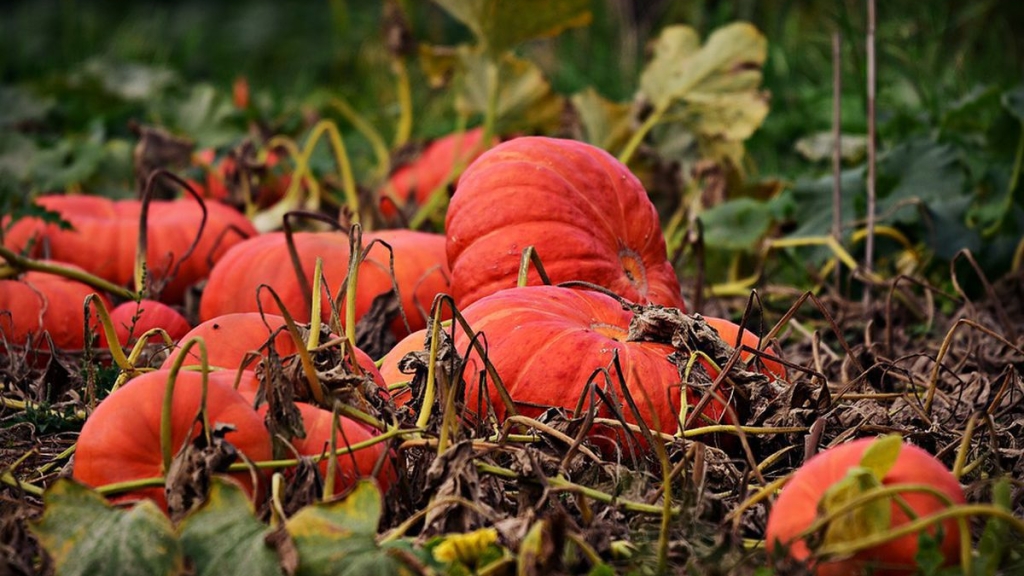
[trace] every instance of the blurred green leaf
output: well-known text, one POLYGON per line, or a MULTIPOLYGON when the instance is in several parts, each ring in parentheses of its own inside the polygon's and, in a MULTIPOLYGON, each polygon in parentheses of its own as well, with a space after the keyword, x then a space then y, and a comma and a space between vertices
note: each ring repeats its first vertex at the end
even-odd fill
POLYGON ((556 36, 567 28, 589 25, 591 19, 590 7, 591 0, 517 0, 513 2, 506 0, 434 0, 454 17, 464 23, 473 31, 484 51, 494 58, 524 41, 531 39, 556 36))
POLYGON ((97 81, 107 93, 127 101, 137 101, 142 102, 158 98, 179 80, 176 73, 172 69, 133 62, 121 62, 100 58, 91 58, 84 63, 79 70, 68 77, 74 83, 86 83, 92 80, 97 81))
MULTIPOLYGON (((497 129, 499 133, 524 132, 550 133, 558 126, 566 104, 564 97, 554 92, 538 67, 532 63, 506 53, 499 61, 499 89, 497 111, 497 129)), ((421 50, 421 59, 440 76, 457 72, 456 108, 461 115, 485 114, 488 104, 488 71, 492 61, 478 48, 463 45, 456 48, 454 52, 445 48, 421 50)))
POLYGON ((0 131, 0 172, 8 174, 19 181, 26 181, 32 172, 31 167, 33 160, 38 151, 38 147, 32 139, 15 131, 0 131))
POLYGON ((54 108, 55 100, 52 96, 39 96, 26 89, 13 86, 0 86, 0 129, 13 127, 25 123, 42 121, 50 111, 54 108))
POLYGON ((295 543, 300 558, 297 575, 301 576, 348 575, 354 576, 407 574, 411 573, 394 555, 387 552, 390 547, 409 547, 401 542, 378 546, 376 536, 383 506, 380 492, 374 481, 360 481, 343 500, 316 504, 303 508, 286 522, 286 529, 295 543))
POLYGON ((273 530, 254 516, 251 502, 239 486, 230 481, 214 478, 207 499, 201 507, 187 516, 178 527, 181 543, 186 555, 193 561, 197 576, 232 575, 279 576, 283 573, 277 551, 267 543, 273 530))
POLYGON ((176 130, 195 142, 198 149, 223 147, 232 144, 244 136, 244 130, 236 125, 237 113, 226 93, 218 91, 210 84, 199 84, 192 87, 185 99, 174 104, 170 116, 171 123, 176 130))
POLYGON ((164 575, 173 576, 185 573, 185 557, 168 518, 152 501, 144 500, 127 510, 113 507, 98 493, 69 479, 61 478, 49 487, 44 494, 44 511, 41 519, 30 528, 53 559, 57 574, 64 576, 107 574, 150 576, 164 575))
MULTIPOLYGON (((888 498, 876 498, 838 515, 827 526, 824 541, 826 545, 853 541, 890 529, 892 501, 888 498)), ((819 503, 819 509, 822 513, 829 514, 857 498, 882 485, 871 469, 858 466, 850 469, 843 479, 829 487, 819 503)))
POLYGON ((700 218, 704 226, 704 242, 710 248, 749 251, 767 234, 773 222, 773 209, 768 203, 749 198, 737 198, 702 211, 700 218))
POLYGON ((1024 83, 1014 88, 1003 93, 1001 97, 1001 102, 1004 108, 1022 123, 1024 123, 1024 83))
POLYGON ((898 434, 891 434, 879 438, 870 444, 862 456, 859 466, 870 471, 880 483, 895 464, 903 447, 903 438, 898 434))
MULTIPOLYGON (((832 160, 835 150, 835 140, 832 132, 819 132, 800 138, 794 146, 795 150, 805 158, 813 162, 823 162, 832 160)), ((844 134, 840 135, 840 153, 842 161, 849 164, 864 160, 867 150, 867 136, 860 134, 844 134)))
POLYGON ((579 116, 583 130, 585 141, 608 151, 616 150, 622 147, 628 139, 632 129, 631 104, 610 101, 601 96, 593 87, 588 88, 573 95, 571 101, 579 116))
POLYGON ((51 148, 41 150, 37 152, 31 164, 30 176, 38 188, 45 192, 59 191, 73 185, 80 184, 88 179, 96 173, 104 157, 104 142, 105 136, 101 122, 97 120, 91 125, 89 133, 85 136, 67 137, 60 140, 51 148))

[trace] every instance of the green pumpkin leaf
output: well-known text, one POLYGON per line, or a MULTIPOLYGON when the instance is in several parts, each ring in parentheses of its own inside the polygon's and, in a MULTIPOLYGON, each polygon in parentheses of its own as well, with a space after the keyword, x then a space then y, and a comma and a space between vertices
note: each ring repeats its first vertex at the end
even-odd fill
MULTIPOLYGON (((891 522, 891 501, 887 498, 878 498, 836 516, 827 526, 824 541, 825 545, 854 541, 888 529, 891 522)), ((819 511, 829 515, 853 500, 882 485, 871 469, 860 467, 854 467, 848 472, 847 476, 829 488, 819 503, 819 511)))
MULTIPOLYGON (((990 576, 996 574, 1004 557, 1009 534, 1009 524, 1004 520, 994 516, 988 519, 977 547, 978 553, 974 560, 974 573, 984 576, 990 576)), ((1012 497, 1012 485, 1009 477, 1002 477, 993 485, 992 505, 1011 513, 1012 497)))
POLYGON ((679 100, 697 108, 708 122, 708 131, 713 132, 723 129, 722 120, 727 117, 747 121, 725 129, 733 136, 748 135, 759 125, 767 111, 768 105, 759 89, 762 78, 762 67, 767 56, 767 43, 765 37, 752 25, 745 23, 734 23, 714 31, 702 47, 696 30, 687 26, 679 25, 666 27, 653 44, 653 57, 641 74, 640 92, 657 107, 666 107, 679 100))
POLYGON ((375 483, 371 481, 360 481, 343 500, 315 504, 302 509, 287 521, 285 528, 292 538, 299 553, 298 576, 384 575, 411 573, 393 554, 388 553, 388 548, 401 547, 402 543, 381 547, 376 543, 376 534, 382 511, 382 497, 375 483))
MULTIPOLYGON (((531 132, 549 133, 557 127, 566 104, 565 98, 554 91, 539 68, 532 63, 506 53, 499 61, 499 85, 496 115, 497 133, 520 132, 531 132)), ((421 49, 420 56, 427 69, 434 70, 432 82, 438 82, 456 72, 460 75, 456 95, 456 108, 460 114, 468 116, 485 114, 488 106, 489 69, 495 64, 479 49, 467 46, 460 46, 453 50, 445 48, 431 48, 421 49)))
POLYGON ((178 527, 181 542, 187 556, 192 559, 198 576, 224 574, 279 576, 283 573, 278 554, 268 542, 268 536, 274 531, 254 516, 251 503, 241 488, 232 482, 214 477, 207 499, 201 507, 187 516, 178 527))
POLYGON ((571 96, 571 101, 578 115, 583 129, 585 141, 606 150, 615 150, 621 148, 627 141, 632 130, 631 104, 615 102, 605 99, 592 87, 571 96))
POLYGON ((1024 123, 1024 85, 1018 85, 1018 86, 1003 93, 1001 97, 1001 103, 1006 110, 1021 122, 1024 123))
POLYGON ((434 0, 443 8, 470 28, 485 51, 494 56, 502 53, 527 40, 555 36, 568 28, 588 25, 591 21, 590 0, 517 0, 513 2, 506 0, 434 0))
POLYGON ((771 204, 750 198, 738 198, 717 205, 703 211, 700 218, 704 226, 704 242, 708 247, 732 250, 752 250, 759 240, 767 234, 773 222, 773 210, 771 204))
POLYGON ((150 576, 183 574, 185 570, 185 557, 169 519, 152 501, 144 500, 128 510, 113 507, 98 493, 69 479, 59 479, 47 489, 44 495, 45 508, 42 517, 30 527, 43 547, 53 559, 57 574, 61 576, 108 574, 150 576))
POLYGON ((868 469, 880 483, 896 463, 903 446, 903 438, 898 434, 891 434, 879 438, 869 445, 862 456, 860 463, 860 467, 868 469))

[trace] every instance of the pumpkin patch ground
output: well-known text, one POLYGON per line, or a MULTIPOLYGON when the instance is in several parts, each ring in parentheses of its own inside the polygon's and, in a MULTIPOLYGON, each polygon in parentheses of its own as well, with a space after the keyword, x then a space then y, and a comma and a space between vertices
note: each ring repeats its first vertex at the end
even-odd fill
MULTIPOLYGON (((33 44, 0 36, 0 467, 0 574, 409 574, 1012 575, 1024 573, 1024 206, 1019 189, 1024 143, 1024 92, 1016 75, 1024 58, 1013 33, 1024 14, 1000 3, 942 9, 879 3, 879 11, 803 3, 452 0, 278 5, 245 1, 218 8, 186 0, 128 37, 88 2, 33 44), (21 61, 86 56, 75 44, 108 37, 120 59, 91 58, 38 78, 21 61), (943 29, 939 50, 916 47, 916 34, 943 29), (879 74, 878 94, 864 85, 864 67, 879 74)), ((9 16, 26 30, 47 20, 22 6, 9 16)))

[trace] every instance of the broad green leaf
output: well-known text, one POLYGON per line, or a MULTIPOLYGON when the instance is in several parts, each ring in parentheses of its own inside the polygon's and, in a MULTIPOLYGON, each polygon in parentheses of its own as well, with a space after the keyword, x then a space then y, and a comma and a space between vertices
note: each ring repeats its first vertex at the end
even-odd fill
POLYGON ((1002 106, 1020 122, 1024 123, 1024 85, 1020 85, 1012 89, 1004 92, 1001 98, 1002 106))
POLYGON ((214 478, 206 502, 198 509, 187 516, 177 527, 185 554, 193 561, 197 576, 231 575, 278 576, 282 574, 279 556, 274 548, 266 542, 272 530, 254 516, 252 505, 240 487, 230 481, 214 478))
MULTIPOLYGON (((849 511, 836 516, 827 526, 824 543, 831 544, 854 541, 889 529, 891 522, 891 501, 886 497, 872 500, 849 511)), ((882 485, 869 468, 855 467, 848 472, 847 476, 829 488, 819 503, 820 512, 830 514, 852 500, 882 485)))
POLYGON ((443 0, 434 1, 471 29, 486 52, 494 57, 529 39, 555 36, 568 28, 588 25, 591 20, 590 6, 591 0, 443 0))
MULTIPOLYGON (((832 160, 835 150, 835 142, 834 135, 830 132, 819 132, 804 137, 798 140, 795 145, 795 150, 805 158, 813 162, 823 162, 832 160)), ((843 162, 851 164, 863 160, 867 150, 867 139, 865 135, 859 134, 845 134, 840 134, 840 155, 843 162)))
POLYGON ((232 144, 243 135, 242 131, 231 123, 236 112, 226 93, 217 91, 212 85, 200 84, 193 87, 188 97, 179 103, 176 103, 171 115, 175 128, 196 142, 197 148, 216 148, 232 144))
MULTIPOLYGON (((831 175, 813 179, 801 179, 797 181, 791 192, 795 208, 794 219, 797 227, 790 233, 790 237, 804 237, 828 234, 832 226, 833 192, 833 179, 831 175)), ((841 199, 841 214, 844 225, 856 220, 862 216, 859 206, 863 206, 863 201, 857 202, 864 197, 865 185, 864 169, 862 166, 841 171, 840 177, 841 199)))
MULTIPOLYGON (((538 67, 528 61, 506 53, 499 62, 499 88, 497 108, 497 129, 499 133, 520 132, 549 132, 558 126, 565 104, 565 98, 554 92, 538 67)), ((458 66, 462 81, 456 96, 456 108, 463 115, 485 114, 488 104, 489 67, 493 65, 482 51, 461 45, 457 50, 458 66)))
POLYGON ((353 576, 402 574, 409 572, 396 558, 376 543, 376 534, 382 511, 382 501, 380 491, 372 481, 360 481, 344 500, 315 504, 302 509, 287 521, 286 530, 291 536, 299 553, 298 576, 347 575, 353 576))
POLYGON ((761 238, 767 234, 773 222, 772 207, 767 203, 758 201, 751 198, 737 198, 702 211, 700 218, 704 226, 704 242, 708 247, 730 250, 752 250, 761 238))
POLYGON ((182 548, 166 515, 152 501, 144 500, 128 510, 112 507, 101 495, 69 479, 58 479, 44 494, 44 512, 41 519, 30 528, 54 561, 57 574, 61 576, 108 574, 149 576, 185 574, 185 559, 182 548))
POLYGON ((628 139, 632 129, 632 122, 630 113, 632 109, 631 104, 615 102, 604 99, 593 87, 589 87, 584 90, 572 96, 571 101, 578 114, 584 133, 585 141, 606 150, 616 150, 622 147, 628 139))
MULTIPOLYGON (((652 103, 659 123, 679 123, 699 139, 701 156, 729 162, 738 168, 742 167, 745 153, 742 143, 763 123, 768 111, 768 96, 760 90, 763 65, 767 55, 767 43, 763 35, 752 25, 745 23, 734 23, 714 31, 702 47, 697 32, 688 26, 678 25, 665 28, 653 44, 653 57, 641 74, 639 94, 652 103)), ((680 131, 674 128, 670 133, 680 131)))
MULTIPOLYGON (((978 554, 975 559, 975 573, 984 576, 990 576, 996 574, 1006 550, 1006 545, 1010 527, 1005 520, 995 517, 990 517, 987 522, 977 546, 978 554)), ((1012 494, 1012 486, 1009 477, 1001 477, 993 486, 992 504, 1008 512, 1011 512, 1012 494)))
POLYGON ((103 144, 105 137, 101 122, 94 122, 91 133, 84 137, 65 138, 57 142, 56 146, 38 151, 31 164, 31 177, 38 187, 47 192, 61 190, 73 185, 82 183, 94 175, 102 163, 105 153, 103 144))
MULTIPOLYGON (((745 23, 734 23, 721 28, 712 33, 702 48, 697 32, 688 26, 678 25, 665 28, 653 44, 654 56, 641 75, 639 91, 657 107, 665 107, 677 100, 700 102, 704 106, 713 106, 717 97, 747 93, 758 93, 762 77, 761 68, 767 56, 767 43, 763 35, 752 25, 745 23)), ((762 101, 762 106, 767 110, 767 103, 762 101)))
POLYGON ((38 152, 38 147, 33 140, 15 131, 0 131, 0 173, 6 173, 19 181, 24 181, 30 176, 32 163, 34 158, 38 152))
POLYGON ((40 96, 20 87, 10 86, 0 86, 0 128, 16 127, 19 123, 39 121, 43 120, 53 108, 56 102, 52 96, 40 96))
POLYGON ((84 80, 93 79, 99 82, 105 91, 127 101, 142 102, 158 98, 168 90, 177 80, 177 74, 169 68, 150 66, 138 63, 116 62, 100 58, 94 58, 87 61, 71 78, 73 83, 80 83, 84 80))
POLYGON ((859 466, 870 471, 878 481, 882 481, 895 464, 903 447, 903 438, 898 434, 891 434, 879 438, 869 445, 862 456, 859 466))

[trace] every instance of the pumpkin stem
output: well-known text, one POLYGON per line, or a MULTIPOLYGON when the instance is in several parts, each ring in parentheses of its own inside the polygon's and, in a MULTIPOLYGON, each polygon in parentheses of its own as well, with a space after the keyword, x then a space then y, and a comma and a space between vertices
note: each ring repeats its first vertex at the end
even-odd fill
POLYGON ((285 238, 285 242, 300 290, 306 299, 306 306, 312 308, 313 293, 307 276, 304 271, 294 239, 293 219, 301 218, 319 221, 328 224, 335 230, 339 230, 348 233, 347 229, 336 219, 324 214, 307 210, 292 210, 285 213, 282 217, 282 226, 285 238))
POLYGON ((527 285, 528 279, 529 265, 532 263, 544 285, 551 285, 552 283, 546 272, 539 255, 534 245, 530 245, 525 248, 522 253, 517 279, 517 287, 523 287, 527 285))
POLYGON ((349 344, 355 346, 356 310, 356 292, 359 267, 365 255, 362 246, 362 227, 357 223, 353 223, 349 236, 349 266, 345 282, 345 334, 349 344))
POLYGON ((0 256, 14 269, 20 271, 36 271, 54 275, 80 282, 98 290, 128 300, 135 300, 136 294, 132 291, 80 269, 53 262, 38 261, 21 255, 0 244, 0 256))
POLYGON ((170 469, 174 454, 172 445, 172 410, 176 378, 183 365, 185 359, 193 346, 198 346, 200 354, 200 371, 202 375, 201 390, 201 399, 197 416, 200 418, 207 444, 212 443, 211 433, 206 406, 208 387, 208 379, 209 367, 207 349, 204 338, 194 337, 189 339, 181 345, 181 350, 170 367, 162 405, 160 427, 160 447, 164 474, 170 469))
MULTIPOLYGON (((386 177, 390 169, 390 154, 387 146, 382 136, 366 118, 352 107, 346 100, 339 96, 333 96, 330 101, 330 105, 336 109, 359 132, 365 137, 370 144, 377 159, 377 177, 381 179, 386 177)), ((396 134, 395 148, 401 147, 405 142, 399 142, 396 134)), ((408 129, 404 139, 408 139, 408 129)), ((409 83, 406 79, 406 88, 409 83)), ((411 128, 411 116, 410 118, 410 130, 411 128)), ((402 113, 406 113, 403 108, 402 113)))
POLYGON ((198 245, 206 225, 208 217, 208 212, 205 202, 201 196, 188 182, 166 169, 157 169, 150 173, 142 193, 140 210, 139 233, 133 270, 133 278, 136 295, 134 299, 138 300, 146 295, 147 254, 148 246, 148 217, 149 209, 156 186, 157 179, 163 177, 180 186, 190 194, 199 204, 202 214, 198 230, 193 240, 162 281, 165 282, 177 276, 182 265, 192 254, 198 245))
MULTIPOLYGON (((118 337, 109 312, 105 304, 98 294, 92 293, 87 296, 84 301, 84 305, 86 317, 88 320, 90 305, 94 305, 96 309, 98 320, 106 338, 113 359, 116 365, 125 373, 135 373, 135 368, 131 361, 125 356, 124 351, 118 337)), ((91 327, 87 323, 85 329, 90 331, 91 327)))
POLYGON ((312 295, 310 305, 310 330, 309 339, 306 345, 307 350, 314 350, 319 346, 321 321, 321 306, 322 300, 320 296, 321 292, 322 278, 323 259, 318 256, 315 261, 312 291, 312 295))

